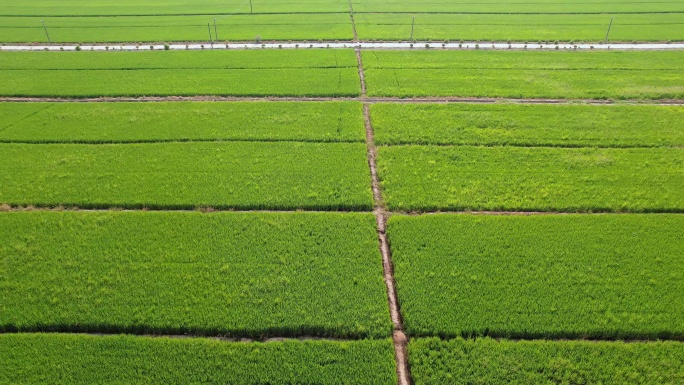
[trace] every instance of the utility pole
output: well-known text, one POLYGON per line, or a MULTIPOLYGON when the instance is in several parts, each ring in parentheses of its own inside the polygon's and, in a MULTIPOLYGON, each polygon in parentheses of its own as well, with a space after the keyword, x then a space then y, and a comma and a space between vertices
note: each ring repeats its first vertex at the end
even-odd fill
POLYGON ((250 14, 254 13, 253 12, 252 0, 250 0, 250 14))
POLYGON ((211 31, 210 25, 208 22, 207 26, 208 24, 208 30, 210 39, 210 43, 213 44, 212 34, 211 31))
POLYGON ((213 19, 214 23, 214 29, 215 31, 214 36, 217 41, 219 40, 218 37, 216 22, 216 18, 213 19))
POLYGON ((44 20, 41 20, 41 22, 43 26, 46 36, 48 40, 48 43, 51 43, 51 40, 48 33, 47 29, 45 25, 44 20))
POLYGON ((414 32, 415 16, 412 17, 411 35, 410 39, 412 42, 413 38, 414 32))
POLYGON ((606 34, 606 35, 605 39, 604 44, 607 44, 610 31, 612 26, 613 20, 613 18, 612 17, 606 34))

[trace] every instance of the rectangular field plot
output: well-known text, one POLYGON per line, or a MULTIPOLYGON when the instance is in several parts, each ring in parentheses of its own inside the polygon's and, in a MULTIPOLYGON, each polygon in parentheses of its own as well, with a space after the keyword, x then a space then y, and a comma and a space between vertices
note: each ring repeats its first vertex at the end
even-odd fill
POLYGON ((112 16, 139 15, 190 15, 219 14, 280 13, 349 12, 349 3, 345 0, 301 0, 284 2, 279 0, 253 1, 251 10, 249 1, 239 0, 209 0, 200 2, 189 0, 148 0, 144 2, 132 0, 120 0, 113 2, 98 0, 91 1, 75 0, 48 1, 42 0, 24 0, 20 2, 12 2, 8 0, 0 0, 0 15, 21 16, 82 16, 86 15, 93 16, 107 15, 112 16))
POLYGON ((684 344, 680 342, 631 342, 551 341, 498 341, 487 338, 472 340, 457 339, 446 341, 431 338, 410 341, 408 355, 413 379, 415 385, 450 384, 499 384, 506 383, 543 384, 558 383, 591 384, 627 383, 638 384, 674 384, 684 382, 684 344))
POLYGON ((41 21, 45 22, 52 43, 78 42, 80 43, 105 42, 165 42, 210 41, 208 25, 209 22, 213 41, 254 41, 257 36, 265 40, 351 40, 353 36, 351 20, 348 14, 328 14, 315 16, 299 14, 283 14, 279 15, 216 15, 182 16, 90 17, 0 17, 0 42, 48 42, 41 21), (213 25, 216 18, 216 29, 213 25))
POLYGON ((0 96, 62 96, 66 97, 168 95, 285 96, 355 96, 361 93, 355 54, 352 50, 321 50, 295 51, 265 50, 214 51, 105 52, 0 52, 0 96))
POLYGON ((222 213, 204 214, 197 212, 0 212, 0 252, 3 269, 0 286, 3 305, 0 309, 0 331, 71 331, 222 335, 258 338, 268 336, 388 337, 391 329, 373 214, 355 213, 222 213))
MULTIPOLYGON (((578 14, 605 13, 609 15, 613 13, 625 13, 684 12, 684 4, 677 0, 669 0, 654 2, 644 2, 615 0, 597 1, 589 2, 578 0, 560 2, 552 0, 506 0, 494 2, 474 2, 470 0, 432 0, 428 3, 405 0, 395 0, 391 2, 384 0, 352 0, 355 12, 371 12, 375 13, 388 12, 398 12, 414 14, 431 13, 473 13, 512 14, 521 13, 528 14, 561 13, 578 14)), ((615 15, 619 18, 623 15, 615 15)))
POLYGON ((389 385, 397 383, 391 340, 369 340, 349 342, 325 341, 298 341, 288 340, 280 342, 252 343, 229 342, 197 338, 179 339, 160 337, 101 336, 45 334, 2 334, 0 338, 0 359, 3 363, 0 379, 1 383, 41 383, 59 378, 59 384, 152 384, 188 384, 192 383, 252 385, 263 384, 281 385, 292 384, 312 384, 331 385, 354 384, 389 385))
POLYGON ((561 15, 555 14, 405 14, 362 14, 355 17, 357 31, 360 39, 403 40, 410 40, 414 15, 413 38, 417 40, 449 40, 520 41, 527 41, 534 47, 533 43, 550 40, 568 41, 603 42, 612 16, 615 16, 609 36, 609 42, 642 41, 684 41, 684 14, 623 14, 619 15, 603 14, 598 15, 574 14, 561 15))
POLYGON ((399 146, 379 148, 378 167, 385 198, 391 210, 412 211, 468 210, 505 211, 623 212, 684 212, 684 148, 622 149, 495 147, 447 147, 399 146))
POLYGON ((679 214, 623 215, 610 214, 588 215, 504 215, 441 214, 420 216, 392 216, 389 222, 388 233, 392 245, 398 294, 406 330, 412 336, 482 336, 524 338, 564 338, 629 339, 684 338, 684 260, 681 251, 684 247, 684 216, 679 214))
POLYGON ((363 51, 363 57, 368 93, 372 96, 397 96, 401 97, 428 96, 527 98, 581 98, 604 99, 675 99, 684 97, 684 52, 677 51, 669 52, 600 52, 482 51, 474 50, 452 51, 409 51, 363 51))
POLYGON ((345 102, 186 102, 119 103, 0 103, 0 116, 4 117, 0 128, 0 142, 57 143, 96 143, 229 140, 332 142, 354 142, 365 143, 365 133, 361 103, 345 102))
POLYGON ((99 208, 122 207, 129 208, 190 209, 203 206, 222 208, 249 209, 367 210, 373 207, 365 143, 328 143, 198 142, 194 143, 99 144, 0 144, 0 200, 0 204, 52 206, 59 205, 99 208))
POLYGON ((371 105, 371 113, 376 143, 383 145, 419 144, 430 145, 490 145, 587 147, 639 147, 684 146, 684 108, 679 106, 591 105, 471 104, 388 104, 371 105))

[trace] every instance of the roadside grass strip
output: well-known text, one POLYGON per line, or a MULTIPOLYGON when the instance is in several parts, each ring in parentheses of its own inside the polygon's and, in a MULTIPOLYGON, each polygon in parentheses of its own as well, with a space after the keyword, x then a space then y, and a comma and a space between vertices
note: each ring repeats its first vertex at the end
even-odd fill
POLYGON ((340 342, 336 341, 290 341, 258 343, 227 342, 197 338, 183 339, 123 336, 100 336, 45 334, 0 334, 0 356, 3 366, 0 376, 0 383, 29 384, 58 382, 62 384, 146 384, 150 383, 177 384, 271 384, 275 385, 296 384, 320 384, 324 385, 359 384, 386 385, 397 384, 392 346, 390 339, 340 342))
POLYGON ((45 23, 52 43, 80 43, 134 42, 215 41, 254 41, 258 37, 264 40, 353 40, 353 34, 349 13, 316 15, 296 14, 266 15, 203 15, 191 16, 89 17, 0 17, 0 42, 12 43, 25 42, 48 42, 41 20, 45 23))
POLYGON ((103 15, 114 16, 139 15, 187 15, 252 13, 288 13, 349 12, 349 0, 309 0, 293 2, 271 1, 260 2, 254 0, 250 10, 250 2, 243 0, 215 0, 199 2, 188 0, 173 1, 165 0, 149 0, 142 3, 134 0, 121 0, 114 2, 99 0, 85 2, 81 0, 64 0, 47 2, 43 0, 25 0, 19 3, 8 0, 0 0, 0 15, 25 16, 95 16, 103 15))
POLYGON ((684 41, 684 13, 644 14, 597 14, 593 15, 579 14, 407 14, 386 14, 361 14, 355 16, 357 31, 360 39, 401 40, 411 40, 411 31, 413 23, 413 40, 435 40, 439 43, 444 40, 497 41, 508 41, 529 42, 531 47, 540 41, 603 42, 612 17, 613 21, 609 35, 609 42, 654 41, 684 41))
POLYGON ((473 340, 458 339, 447 341, 431 338, 412 340, 408 347, 413 383, 417 385, 440 384, 498 384, 503 383, 532 384, 673 384, 684 382, 684 346, 681 342, 656 342, 642 343, 571 341, 498 341, 488 338, 473 340))
POLYGON ((359 143, 233 142, 195 142, 187 143, 102 144, 0 144, 0 204, 50 206, 75 206, 83 208, 109 208, 192 209, 200 207, 253 210, 260 209, 354 210, 370 210, 373 205, 365 144, 359 143))
POLYGON ((365 144, 365 133, 361 103, 346 102, 177 102, 136 103, 132 102, 96 103, 17 103, 0 103, 0 114, 4 121, 0 128, 0 142, 51 143, 97 143, 230 140, 243 141, 359 142, 365 144))
POLYGON ((391 326, 373 215, 357 213, 231 213, 167 212, 68 212, 25 211, 0 213, 0 255, 2 259, 0 329, 5 332, 24 331, 184 334, 259 338, 272 337, 322 336, 344 338, 389 338, 391 326))
POLYGON ((578 0, 559 2, 551 0, 522 1, 518 0, 506 0, 494 2, 473 2, 469 0, 432 0, 428 3, 405 0, 399 0, 389 3, 384 0, 352 0, 355 12, 377 12, 430 13, 481 13, 504 14, 529 13, 529 14, 560 13, 578 14, 587 13, 625 13, 684 12, 684 6, 679 0, 669 0, 654 2, 627 2, 619 0, 609 0, 598 2, 587 2, 578 0))
POLYGON ((587 215, 502 215, 436 214, 419 216, 392 216, 387 227, 392 246, 398 295, 407 334, 411 336, 438 336, 443 338, 481 336, 514 338, 665 339, 684 340, 684 260, 681 251, 684 247, 684 216, 679 214, 587 215))
POLYGON ((382 145, 403 145, 408 144, 437 145, 535 146, 570 147, 684 147, 684 106, 626 105, 545 105, 523 104, 411 104, 383 103, 371 105, 371 113, 376 143, 382 145))
POLYGON ((385 200, 392 211, 549 211, 572 212, 684 212, 684 148, 636 148, 630 149, 483 147, 460 146, 456 147, 395 146, 379 148, 378 169, 385 200))
POLYGON ((182 96, 205 95, 240 96, 359 96, 360 90, 356 58, 353 50, 315 50, 301 51, 259 50, 211 51, 72 52, 0 52, 0 96, 36 96, 77 97, 116 96, 182 96))
POLYGON ((619 51, 599 52, 554 52, 530 51, 480 51, 476 50, 452 51, 425 50, 417 51, 366 51, 362 53, 369 96, 423 97, 433 96, 524 98, 629 99, 684 99, 684 51, 630 52, 619 51))

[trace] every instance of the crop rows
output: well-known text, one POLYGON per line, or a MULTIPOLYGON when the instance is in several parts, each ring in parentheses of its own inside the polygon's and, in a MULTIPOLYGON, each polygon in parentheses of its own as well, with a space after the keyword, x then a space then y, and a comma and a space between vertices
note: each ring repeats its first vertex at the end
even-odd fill
POLYGON ((3 305, 0 309, 0 331, 80 331, 224 335, 243 337, 285 336, 388 337, 391 331, 373 214, 303 213, 243 213, 123 212, 36 212, 9 212, 0 215, 0 252, 3 269, 0 286, 3 305))
MULTIPOLYGON (((344 13, 317 14, 314 20, 307 14, 211 15, 177 16, 119 16, 115 18, 89 17, 0 17, 0 43, 48 42, 41 20, 48 26, 50 41, 54 43, 95 42, 103 43, 112 42, 234 41, 277 40, 348 40, 353 40, 353 27, 349 15, 344 13)), ((532 43, 543 40, 604 42, 611 14, 584 15, 580 14, 438 14, 370 13, 354 15, 356 28, 360 40, 408 40, 412 37, 418 40, 465 40, 528 41, 532 43)), ((609 37, 611 42, 650 41, 684 41, 684 13, 662 13, 658 14, 622 14, 614 18, 609 37)))
POLYGON ((564 13, 571 14, 594 13, 635 13, 684 12, 684 5, 676 0, 670 0, 654 2, 627 2, 619 0, 595 1, 589 2, 578 0, 559 2, 551 0, 524 1, 518 0, 507 0, 492 2, 474 2, 467 0, 432 0, 428 3, 405 0, 397 0, 390 2, 383 0, 352 0, 353 7, 356 12, 371 12, 375 13, 390 12, 413 13, 460 13, 493 14, 513 14, 517 13, 538 14, 547 13, 551 14, 564 13))
POLYGON ((85 3, 80 0, 66 0, 48 4, 40 0, 27 0, 20 3, 14 3, 7 0, 1 0, 0 15, 29 16, 72 16, 76 15, 84 16, 166 15, 236 14, 240 13, 247 14, 251 11, 255 13, 316 13, 349 12, 349 0, 299 0, 290 2, 253 0, 251 10, 250 3, 243 0, 227 0, 198 2, 186 1, 148 0, 143 3, 133 0, 121 0, 114 3, 101 0, 89 1, 85 3))
POLYGON ((533 43, 540 41, 575 41, 604 42, 609 24, 614 16, 609 36, 610 42, 640 41, 684 41, 684 14, 678 13, 666 14, 626 14, 622 15, 600 14, 591 15, 579 14, 420 14, 385 14, 361 14, 355 16, 357 31, 360 39, 399 40, 410 40, 413 28, 413 40, 441 40, 526 41, 533 43))
POLYGON ((370 106, 376 143, 380 145, 464 145, 552 147, 684 147, 684 108, 676 106, 617 105, 607 106, 583 105, 543 105, 509 104, 479 105, 469 104, 399 104, 383 103, 370 106))
POLYGON ((505 211, 624 212, 684 212, 684 197, 681 193, 684 188, 684 148, 625 149, 490 147, 459 146, 455 147, 400 146, 380 148, 378 167, 386 200, 391 210, 408 211, 470 210, 505 211))
POLYGON ((189 143, 117 144, 45 144, 40 146, 29 144, 0 144, 0 168, 5 170, 0 176, 0 202, 12 205, 75 206, 86 208, 108 208, 113 207, 171 209, 190 209, 207 206, 217 208, 254 209, 369 210, 372 204, 365 145, 360 143, 324 143, 194 142, 189 143))
MULTIPOLYGON (((56 96, 69 97, 166 95, 307 96, 359 96, 360 86, 356 58, 352 50, 322 50, 299 51, 260 50, 187 52, 183 51, 157 52, 4 52, 0 54, 0 96, 56 96)), ((535 98, 653 99, 682 98, 683 55, 680 51, 668 52, 486 52, 471 50, 464 51, 364 51, 362 55, 369 96, 409 97, 428 96, 535 98)))
MULTIPOLYGON (((5 125, 0 132, 4 156, 0 163, 5 167, 0 202, 15 205, 106 207, 193 208, 203 206, 224 208, 315 209, 365 210, 371 205, 360 104, 351 102, 299 103, 282 102, 176 103, 2 103, 5 125), (154 143, 147 145, 127 142, 218 141, 203 143, 154 143), (51 143, 36 147, 24 143, 51 143), (117 145, 96 145, 100 143, 121 143, 117 145)), ((379 147, 379 170, 386 201, 391 209, 403 211, 472 210, 681 212, 683 204, 679 192, 682 188, 681 107, 657 106, 432 105, 377 104, 370 111, 376 128, 379 147), (571 147, 594 146, 599 148, 552 148, 547 146, 571 147), (515 145, 524 147, 476 147, 481 146, 515 145)))
POLYGON ((360 92, 356 58, 352 50, 328 50, 289 52, 268 50, 264 51, 212 51, 196 52, 186 51, 150 52, 43 52, 39 53, 3 52, 0 56, 0 95, 11 96, 68 96, 73 97, 106 96, 167 95, 180 96, 186 95, 293 96, 357 96, 360 92))
POLYGON ((389 222, 388 233, 392 243, 398 294, 407 332, 413 336, 484 336, 526 338, 650 339, 664 338, 684 339, 684 314, 681 294, 684 290, 684 260, 680 254, 684 244, 684 215, 553 215, 507 216, 456 214, 423 216, 393 216, 389 222))
POLYGON ((680 99, 684 97, 682 82, 684 64, 682 52, 577 52, 464 51, 436 51, 363 51, 366 84, 371 96, 398 96, 403 97, 436 96, 523 98, 581 98, 604 99, 680 99))
MULTIPOLYGON (((0 384, 59 378, 63 383, 133 382, 188 383, 397 383, 389 313, 374 205, 361 99, 353 101, 94 103, 0 103, 0 205, 0 243, 0 359, 8 369, 0 372, 0 384), (292 341, 237 343, 204 339, 80 335, 76 332, 191 335, 245 337, 334 337, 361 341, 292 341), (365 211, 360 213, 69 211, 60 206, 86 208, 365 211), (58 208, 54 211, 11 208, 32 205, 58 208), (48 331, 73 334, 31 334, 48 331)), ((415 383, 506 382, 618 382, 622 378, 645 383, 677 382, 681 377, 682 343, 496 341, 488 338, 684 339, 682 214, 514 215, 437 214, 416 216, 394 213, 387 224, 404 332, 410 337, 409 358, 415 383)), ((379 176, 388 211, 491 210, 495 211, 684 212, 682 107, 618 105, 448 105, 372 103, 369 122, 376 133, 379 176)), ((360 96, 359 70, 353 50, 248 50, 190 52, 0 53, 0 95, 69 97, 163 95, 360 96)), ((363 51, 368 96, 453 96, 642 99, 681 98, 683 69, 680 52, 428 52, 363 51)), ((146 6, 170 10, 166 3, 154 2, 146 6)))
POLYGON ((331 14, 314 16, 299 14, 282 14, 280 15, 245 15, 241 16, 229 15, 113 17, 56 17, 52 18, 34 17, 0 17, 0 42, 47 42, 46 37, 41 21, 45 22, 52 43, 77 42, 132 42, 211 41, 209 40, 253 41, 258 37, 264 40, 353 40, 352 26, 349 14, 331 14))
POLYGON ((539 384, 606 384, 610 383, 651 384, 680 383, 684 381, 684 350, 679 342, 656 342, 642 343, 571 341, 499 341, 488 338, 473 340, 458 339, 447 341, 431 338, 414 340, 409 345, 409 355, 413 380, 415 385, 436 384, 510 383, 539 384))
POLYGON ((272 40, 352 40, 354 28, 362 40, 407 40, 411 38, 429 40, 528 40, 603 41, 612 18, 610 41, 683 41, 684 7, 677 1, 650 3, 613 1, 600 3, 539 1, 534 3, 518 2, 476 3, 445 1, 426 3, 370 1, 319 0, 300 2, 225 1, 191 5, 178 2, 153 1, 142 4, 132 4, 128 1, 112 4, 96 1, 83 4, 73 1, 47 5, 34 0, 17 4, 4 0, 0 4, 0 42, 42 42, 48 40, 42 22, 47 24, 51 42, 107 42, 202 41, 218 40, 244 41, 262 38, 272 40), (350 15, 354 15, 356 26, 352 24, 350 15))
MULTIPOLYGON (((60 16, 83 15, 131 15, 216 14, 283 13, 348 13, 350 2, 346 0, 303 0, 284 3, 272 0, 264 1, 254 0, 250 10, 250 3, 240 0, 226 0, 205 2, 197 4, 185 1, 151 0, 143 4, 130 0, 126 0, 110 3, 99 0, 83 3, 77 0, 70 0, 47 4, 39 0, 26 0, 19 3, 13 3, 8 0, 3 0, 0 4, 0 15, 44 16, 49 15, 60 16)), ((538 0, 534 2, 525 2, 517 0, 509 0, 485 3, 475 3, 465 0, 442 0, 420 3, 404 0, 389 2, 382 0, 353 0, 351 4, 355 12, 381 13, 386 12, 417 13, 488 13, 493 14, 528 13, 534 14, 543 13, 555 14, 560 13, 576 14, 587 13, 647 13, 684 12, 684 7, 678 0, 670 0, 654 2, 627 2, 616 0, 587 2, 574 0, 560 3, 548 0, 538 0)))
POLYGON ((397 383, 391 343, 388 339, 345 342, 319 341, 291 341, 260 343, 237 343, 200 339, 179 339, 121 336, 109 336, 97 337, 81 335, 39 334, 5 335, 0 335, 0 361, 4 364, 0 375, 0 383, 31 384, 58 381, 63 384, 148 383, 181 384, 195 383, 210 384, 284 384, 300 383, 329 385, 354 384, 389 385, 397 383))
POLYGON ((234 102, 226 103, 204 102, 161 102, 157 103, 0 103, 0 112, 4 122, 0 126, 0 142, 64 143, 154 142, 169 141, 291 141, 314 142, 355 142, 364 143, 365 137, 361 103, 348 102, 312 102, 308 103, 286 102, 234 102))

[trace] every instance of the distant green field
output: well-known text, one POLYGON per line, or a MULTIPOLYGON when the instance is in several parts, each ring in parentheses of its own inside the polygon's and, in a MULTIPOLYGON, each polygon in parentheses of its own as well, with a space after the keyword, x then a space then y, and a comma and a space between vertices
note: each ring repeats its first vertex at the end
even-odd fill
POLYGON ((428 3, 405 0, 394 0, 390 2, 383 0, 352 0, 355 12, 391 12, 422 13, 488 13, 503 14, 528 13, 532 14, 543 13, 619 13, 626 12, 641 13, 664 12, 684 12, 684 4, 678 0, 650 1, 634 1, 608 0, 591 2, 576 0, 560 2, 553 0, 507 0, 492 2, 474 2, 470 0, 432 0, 428 3))
POLYGON ((391 328, 373 215, 348 213, 222 213, 204 214, 197 212, 12 212, 0 214, 0 252, 3 274, 0 278, 0 297, 4 298, 0 312, 0 331, 72 331, 180 334, 184 333, 254 337, 285 336, 389 337, 391 328))
MULTIPOLYGON (((254 41, 257 36, 265 40, 353 40, 351 20, 348 13, 333 13, 312 15, 298 13, 294 14, 218 15, 85 17, 4 17, 0 15, 0 43, 48 42, 41 20, 45 22, 52 43, 74 43, 206 41, 214 40, 225 41, 254 41)), ((413 38, 417 40, 507 40, 536 42, 542 40, 603 42, 611 19, 614 18, 608 40, 614 42, 637 41, 684 41, 684 13, 633 14, 453 14, 361 13, 354 16, 359 39, 410 40, 414 16, 415 20, 413 38)))
POLYGON ((265 40, 351 40, 353 36, 351 20, 348 14, 309 15, 295 14, 282 14, 280 15, 247 15, 155 16, 129 17, 56 17, 52 18, 30 17, 0 17, 0 42, 48 42, 41 21, 45 22, 52 43, 77 42, 89 43, 96 42, 140 42, 211 41, 207 24, 210 23, 211 38, 215 41, 254 41, 257 36, 265 40), (213 25, 216 18, 216 29, 213 25))
POLYGON ((499 384, 503 383, 532 384, 675 384, 684 382, 684 344, 680 342, 630 342, 552 341, 513 341, 484 338, 473 340, 458 339, 445 341, 432 338, 412 340, 409 345, 409 360, 414 385, 441 384, 499 384))
POLYGON ((174 384, 227 384, 250 385, 264 384, 283 385, 296 383, 329 385, 358 384, 384 385, 397 384, 391 340, 371 340, 347 342, 319 341, 292 341, 257 343, 228 342, 198 338, 182 339, 124 336, 100 336, 44 334, 2 334, 0 338, 0 361, 4 364, 0 375, 0 383, 33 384, 57 381, 61 384, 149 384, 153 383, 174 384))
POLYGON ((445 147, 399 146, 379 148, 378 169, 386 202, 392 210, 411 211, 466 210, 519 211, 606 212, 684 212, 684 167, 684 148, 621 149, 494 147, 445 147))
MULTIPOLYGON (((520 0, 478 3, 467 0, 438 0, 427 3, 402 0, 389 2, 382 0, 353 0, 352 4, 355 12, 456 13, 461 12, 470 13, 623 13, 684 12, 684 6, 679 0, 669 0, 654 2, 624 1, 612 0, 590 3, 582 1, 567 1, 561 3, 549 0, 539 0, 532 2, 528 0, 520 0)), ((186 0, 154 0, 143 3, 126 0, 109 3, 101 1, 72 0, 60 1, 25 0, 20 3, 13 3, 7 0, 1 0, 0 5, 0 15, 126 15, 210 14, 215 13, 250 13, 250 2, 245 0, 211 0, 198 3, 186 0)), ((310 12, 349 13, 350 2, 342 0, 299 0, 295 2, 269 1, 252 0, 253 13, 305 13, 310 12)))
POLYGON ((363 60, 368 91, 370 96, 398 96, 402 97, 425 96, 496 97, 511 98, 582 98, 605 99, 663 99, 684 97, 684 51, 663 52, 578 52, 464 51, 406 51, 363 51, 363 60))
POLYGON ((0 103, 0 116, 4 117, 0 129, 0 142, 73 143, 142 142, 196 140, 236 140, 338 142, 356 142, 365 143, 365 132, 361 104, 350 102, 189 102, 160 102, 156 103, 0 103))
POLYGON ((27 0, 18 4, 0 0, 0 42, 41 42, 47 40, 40 20, 46 21, 53 42, 194 41, 209 41, 209 33, 205 24, 217 22, 219 40, 252 40, 257 36, 272 40, 353 39, 350 16, 353 9, 360 39, 408 40, 411 35, 412 16, 416 17, 414 39, 543 40, 603 41, 611 17, 615 19, 610 37, 612 41, 684 41, 684 3, 676 0, 652 2, 626 2, 613 0, 593 3, 575 1, 562 3, 543 0, 532 2, 522 0, 482 3, 443 0, 424 2, 364 0, 309 0, 293 2, 246 0, 210 0, 198 4, 185 0, 155 0, 140 4, 128 0, 112 3, 80 0, 56 1, 27 0))
POLYGON ((247 13, 272 13, 349 12, 349 2, 345 0, 298 0, 294 2, 285 2, 274 0, 261 1, 257 0, 251 0, 252 7, 250 11, 250 0, 204 0, 200 2, 188 0, 148 0, 144 2, 132 0, 119 0, 115 2, 109 2, 101 0, 24 0, 19 3, 6 0, 0 0, 0 15, 47 16, 89 15, 93 16, 104 15, 187 15, 218 14, 247 13))
POLYGON ((615 18, 608 39, 612 42, 639 41, 684 41, 684 13, 662 14, 632 14, 616 15, 610 14, 592 15, 569 14, 563 15, 553 14, 390 14, 363 14, 355 16, 357 31, 360 39, 409 40, 415 16, 413 39, 420 40, 463 40, 528 41, 533 44, 540 40, 559 40, 565 42, 573 41, 604 42, 611 17, 615 18))
POLYGON ((0 96, 68 96, 77 97, 100 96, 179 95, 302 96, 357 96, 360 92, 356 58, 353 50, 310 50, 304 51, 250 50, 244 51, 206 51, 108 52, 0 52, 0 96))
POLYGON ((681 254, 684 243, 684 214, 623 215, 554 215, 510 216, 455 214, 417 216, 391 216, 388 232, 392 247, 398 294, 406 330, 411 336, 483 336, 525 338, 574 338, 629 339, 684 338, 683 296, 684 290, 684 259, 681 254))
POLYGON ((124 207, 128 208, 189 209, 201 206, 241 209, 305 209, 328 210, 369 210, 372 206, 372 201, 365 143, 309 143, 203 142, 204 143, 86 144, 0 144, 0 171, 0 204, 53 206, 62 205, 90 208, 124 207))
POLYGON ((676 106, 616 105, 601 106, 589 105, 552 105, 506 104, 479 105, 475 104, 394 104, 389 103, 371 105, 371 113, 376 143, 383 145, 418 144, 433 145, 490 145, 592 147, 639 147, 684 146, 684 108, 676 106))

